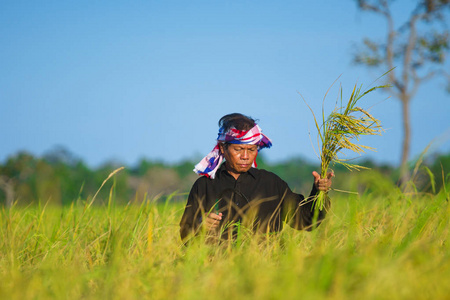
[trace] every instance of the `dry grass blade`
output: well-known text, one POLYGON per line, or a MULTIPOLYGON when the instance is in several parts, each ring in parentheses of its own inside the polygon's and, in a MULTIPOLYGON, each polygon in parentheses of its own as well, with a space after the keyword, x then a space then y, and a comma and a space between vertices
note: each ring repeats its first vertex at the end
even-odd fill
POLYGON ((88 206, 89 208, 92 205, 95 200, 96 197, 106 182, 113 176, 120 171, 124 169, 124 167, 120 167, 109 174, 107 178, 104 180, 100 187, 95 194, 90 202, 88 206))

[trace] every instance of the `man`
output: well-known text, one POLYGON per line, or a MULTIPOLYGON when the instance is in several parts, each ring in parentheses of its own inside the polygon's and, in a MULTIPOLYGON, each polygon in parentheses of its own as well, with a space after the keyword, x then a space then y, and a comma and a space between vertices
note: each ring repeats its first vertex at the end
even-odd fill
MULTIPOLYGON (((195 182, 190 192, 185 210, 180 223, 180 233, 182 240, 186 241, 204 228, 210 233, 221 234, 222 238, 227 239, 234 237, 238 227, 243 226, 250 228, 256 232, 277 232, 281 230, 284 221, 297 230, 303 229, 311 230, 314 225, 318 225, 325 216, 326 210, 319 211, 315 216, 314 197, 319 191, 327 191, 331 186, 332 173, 328 174, 327 178, 321 178, 317 172, 313 172, 314 180, 312 191, 306 200, 304 196, 292 192, 286 183, 275 174, 261 169, 257 169, 255 160, 259 150, 271 147, 272 143, 269 138, 262 133, 260 128, 252 118, 235 113, 222 117, 219 121, 219 132, 216 145, 212 152, 196 165, 194 171, 202 176, 195 182), (313 224, 314 219, 317 223, 313 224)), ((325 207, 329 208, 329 202, 327 198, 325 207)))

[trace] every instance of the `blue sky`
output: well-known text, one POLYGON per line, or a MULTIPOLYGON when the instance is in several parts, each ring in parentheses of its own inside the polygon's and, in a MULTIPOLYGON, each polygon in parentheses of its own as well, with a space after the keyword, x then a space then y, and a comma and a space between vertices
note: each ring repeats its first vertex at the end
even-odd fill
MULTIPOLYGON (((63 146, 94 167, 111 160, 133 166, 141 157, 173 163, 185 159, 200 158, 212 149, 217 133, 217 122, 220 117, 230 112, 240 112, 258 119, 264 133, 272 139, 274 147, 264 152, 266 159, 274 162, 301 156, 312 160, 316 159, 310 140, 317 141, 312 117, 299 92, 316 112, 320 111, 323 98, 329 87, 340 77, 327 96, 325 107, 331 109, 338 95, 338 87, 341 83, 347 96, 355 83, 368 87, 382 72, 369 71, 350 63, 356 47, 365 35, 382 41, 385 33, 384 21, 368 13, 360 15, 353 0, 343 1, 56 1, 1 1, 0 7, 0 162, 22 150, 40 156, 57 146, 63 146)), ((421 88, 412 103, 412 157, 417 156, 432 140, 436 140, 429 154, 450 151, 449 96, 444 90, 444 81, 434 81, 421 88)), ((372 108, 373 115, 381 120, 386 130, 384 135, 361 140, 378 151, 364 154, 376 162, 399 164, 402 133, 399 101, 383 93, 372 93, 362 106, 372 108)), ((393 9, 398 18, 404 18, 411 1, 397 1, 393 9)))

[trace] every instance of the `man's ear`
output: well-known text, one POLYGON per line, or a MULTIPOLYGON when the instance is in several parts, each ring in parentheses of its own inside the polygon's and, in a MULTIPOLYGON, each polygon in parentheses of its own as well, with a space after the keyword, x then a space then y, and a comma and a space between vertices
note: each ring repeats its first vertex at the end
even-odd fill
POLYGON ((219 143, 219 147, 221 155, 222 154, 224 154, 224 148, 223 143, 219 143))

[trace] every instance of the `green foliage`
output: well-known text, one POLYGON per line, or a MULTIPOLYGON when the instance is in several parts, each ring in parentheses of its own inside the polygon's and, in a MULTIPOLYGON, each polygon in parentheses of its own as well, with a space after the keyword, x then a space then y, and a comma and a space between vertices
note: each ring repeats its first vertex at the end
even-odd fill
POLYGON ((450 49, 449 40, 449 32, 442 32, 444 33, 436 32, 432 32, 434 33, 418 38, 418 42, 421 48, 427 48, 426 59, 431 62, 440 64, 444 63, 447 53, 450 49))
MULTIPOLYGON (((9 158, 0 168, 0 179, 3 183, 0 187, 0 206, 8 206, 6 186, 9 185, 14 195, 10 201, 22 206, 42 204, 59 205, 66 206, 78 201, 90 200, 110 173, 118 168, 117 164, 105 164, 97 168, 91 168, 78 159, 56 159, 47 155, 43 158, 35 157, 27 153, 22 152, 9 158)), ((100 205, 108 202, 111 188, 114 184, 114 195, 119 203, 141 202, 147 199, 158 199, 163 202, 167 195, 177 192, 172 201, 185 201, 183 193, 187 193, 198 176, 191 171, 196 162, 185 161, 171 165, 143 160, 134 167, 127 167, 116 175, 100 191, 96 198, 94 205, 100 205)), ((355 192, 361 192, 372 189, 377 178, 382 178, 392 186, 396 185, 395 181, 399 171, 388 165, 379 165, 369 161, 356 161, 357 164, 373 169, 368 173, 373 175, 355 174, 340 165, 332 165, 333 170, 336 174, 333 186, 337 189, 355 192)), ((319 165, 299 157, 276 163, 268 163, 265 159, 263 154, 257 157, 258 167, 273 172, 285 180, 294 191, 304 194, 309 194, 312 186, 312 171, 319 170, 319 165)), ((427 157, 418 170, 413 182, 419 192, 434 193, 440 190, 448 180, 448 175, 450 168, 450 153, 427 157), (430 174, 427 169, 434 175, 434 181, 430 181, 430 174)))
POLYGON ((382 49, 381 49, 380 45, 379 45, 373 41, 367 38, 364 38, 363 42, 364 48, 354 55, 353 62, 356 64, 361 64, 365 65, 369 67, 376 67, 380 66, 383 62, 383 58, 381 53, 382 49))
MULTIPOLYGON (((81 160, 71 161, 62 160, 47 156, 43 158, 37 158, 27 153, 22 152, 9 158, 3 166, 0 165, 0 174, 13 180, 15 195, 14 200, 20 204, 25 205, 32 203, 49 202, 54 205, 67 205, 72 203, 78 199, 86 199, 93 196, 100 186, 103 181, 116 167, 112 165, 104 165, 94 171, 84 164, 81 160)), ((125 199, 129 197, 129 191, 127 187, 127 176, 123 174, 119 174, 116 178, 117 195, 119 199, 125 199)), ((98 196, 99 202, 105 201, 108 197, 108 191, 104 190, 98 196)), ((0 192, 0 201, 4 199, 4 195, 0 192)))

